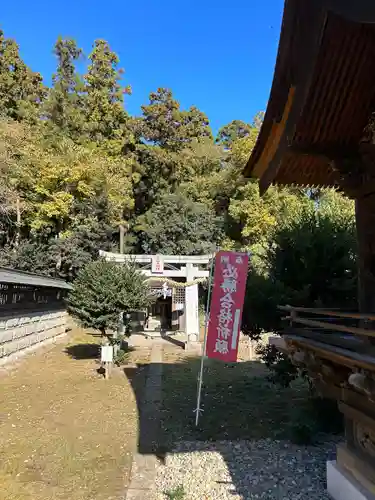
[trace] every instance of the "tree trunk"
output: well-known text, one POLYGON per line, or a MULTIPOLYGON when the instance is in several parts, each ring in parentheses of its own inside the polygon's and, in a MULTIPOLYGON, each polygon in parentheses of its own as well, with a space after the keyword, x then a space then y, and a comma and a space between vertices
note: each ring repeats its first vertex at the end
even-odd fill
POLYGON ((20 200, 19 196, 17 196, 16 201, 16 230, 15 243, 15 247, 18 247, 20 243, 21 233, 21 215, 20 200))
POLYGON ((123 254, 124 252, 124 245, 125 227, 122 225, 121 224, 119 228, 120 232, 120 246, 119 250, 120 254, 123 254))

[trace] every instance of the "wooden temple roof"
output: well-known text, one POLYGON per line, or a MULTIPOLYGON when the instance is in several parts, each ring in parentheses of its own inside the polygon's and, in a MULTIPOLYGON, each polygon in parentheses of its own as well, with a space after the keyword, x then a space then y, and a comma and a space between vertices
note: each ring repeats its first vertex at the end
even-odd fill
POLYGON ((364 135, 364 131, 375 109, 375 0, 285 0, 284 13, 273 82, 268 105, 258 139, 244 172, 245 177, 259 177, 260 189, 263 193, 271 183, 326 187, 340 185, 341 174, 333 160, 338 156, 345 157, 356 154, 364 135))

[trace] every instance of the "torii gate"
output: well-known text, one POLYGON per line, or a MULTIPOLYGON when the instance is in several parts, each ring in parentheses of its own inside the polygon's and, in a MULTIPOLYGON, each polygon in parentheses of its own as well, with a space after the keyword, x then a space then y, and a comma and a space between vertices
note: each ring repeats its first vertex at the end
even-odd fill
POLYGON ((193 342, 198 341, 200 327, 199 323, 198 304, 198 283, 204 281, 209 277, 209 271, 206 269, 200 269, 199 266, 207 266, 214 255, 193 256, 173 255, 140 255, 124 254, 99 251, 100 256, 108 260, 120 263, 129 262, 134 262, 138 264, 142 273, 154 280, 159 282, 159 288, 162 288, 162 284, 166 282, 173 288, 185 288, 185 303, 183 304, 185 316, 185 331, 188 341, 193 342), (174 279, 184 279, 178 284, 174 279))

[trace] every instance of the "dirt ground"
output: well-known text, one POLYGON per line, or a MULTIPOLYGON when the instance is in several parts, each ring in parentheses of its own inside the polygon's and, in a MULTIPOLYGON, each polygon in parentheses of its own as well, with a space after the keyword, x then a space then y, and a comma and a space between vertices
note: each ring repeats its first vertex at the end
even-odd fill
POLYGON ((104 380, 97 372, 97 339, 80 330, 74 330, 69 336, 52 347, 44 348, 26 357, 15 366, 0 372, 0 500, 118 500, 123 497, 127 486, 132 460, 132 453, 137 447, 138 415, 134 394, 129 382, 121 369, 114 369, 109 380, 104 380))

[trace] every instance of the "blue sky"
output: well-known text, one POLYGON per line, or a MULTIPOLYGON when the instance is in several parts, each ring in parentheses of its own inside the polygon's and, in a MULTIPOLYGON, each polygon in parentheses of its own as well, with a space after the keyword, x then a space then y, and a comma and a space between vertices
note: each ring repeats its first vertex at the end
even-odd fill
POLYGON ((121 0, 104 1, 94 0, 66 0, 57 3, 50 0, 15 0, 4 3, 1 8, 0 25, 6 36, 14 38, 19 42, 22 58, 36 71, 41 72, 47 84, 55 68, 55 61, 52 52, 53 45, 58 35, 73 37, 88 55, 94 38, 105 38, 119 55, 125 74, 124 83, 132 85, 133 95, 126 98, 126 109, 132 114, 140 114, 140 105, 147 102, 149 93, 159 87, 170 87, 183 107, 195 105, 207 114, 214 131, 234 118, 250 122, 258 110, 265 110, 271 85, 281 23, 283 0, 235 0, 231 2, 221 0, 121 0))

